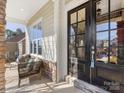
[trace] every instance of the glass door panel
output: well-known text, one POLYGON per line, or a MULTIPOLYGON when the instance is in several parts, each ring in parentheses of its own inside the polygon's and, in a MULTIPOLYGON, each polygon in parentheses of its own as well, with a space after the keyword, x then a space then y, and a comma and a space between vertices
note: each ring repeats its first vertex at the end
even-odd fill
POLYGON ((85 21, 78 23, 77 35, 78 34, 86 33, 85 32, 85 21))
POLYGON ((71 36, 70 38, 69 47, 69 56, 72 57, 76 57, 76 53, 75 40, 75 36, 71 36))
POLYGON ((85 55, 86 53, 86 45, 85 47, 86 39, 85 37, 86 33, 85 35, 86 31, 86 8, 84 7, 85 8, 80 8, 77 10, 76 8, 76 11, 71 11, 71 13, 69 15, 70 20, 69 25, 69 32, 68 36, 69 38, 68 37, 69 41, 68 39, 69 43, 69 67, 68 65, 69 69, 69 73, 73 76, 78 78, 81 79, 80 77, 84 76, 86 70, 86 66, 87 67, 85 63, 86 63, 85 55))
POLYGON ((85 48, 81 48, 83 47, 79 48, 78 49, 78 54, 77 52, 78 55, 77 56, 79 60, 84 60, 85 58, 85 48))
POLYGON ((78 23, 80 21, 84 21, 85 19, 85 9, 82 9, 78 11, 78 23))
POLYGON ((69 35, 71 35, 71 36, 76 34, 77 30, 77 24, 73 24, 70 26, 70 30, 69 35))
POLYGON ((71 15, 71 24, 73 24, 77 22, 77 12, 76 12, 72 14, 71 15))
POLYGON ((85 46, 85 35, 77 35, 77 47, 80 47, 85 46))
POLYGON ((70 38, 69 43, 74 46, 75 46, 75 36, 70 36, 69 40, 70 38))

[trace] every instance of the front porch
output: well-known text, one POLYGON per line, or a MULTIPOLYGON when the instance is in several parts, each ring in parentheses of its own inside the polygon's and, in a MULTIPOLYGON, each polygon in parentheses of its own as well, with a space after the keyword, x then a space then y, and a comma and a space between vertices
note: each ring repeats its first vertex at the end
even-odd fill
MULTIPOLYGON (((124 42, 124 7, 124 1, 120 0, 119 3, 115 4, 110 0, 48 0, 44 0, 44 4, 41 0, 39 2, 27 1, 16 0, 19 7, 11 7, 15 6, 15 2, 13 3, 9 0, 0 0, 0 4, 4 3, 3 4, 3 8, 0 20, 0 93, 62 93, 109 93, 98 87, 102 87, 109 91, 116 91, 114 93, 123 93, 124 89, 124 42), (11 46, 6 44, 5 31, 5 15, 7 22, 19 23, 24 25, 25 38, 23 38, 18 42, 16 42, 18 46, 18 54, 16 49, 14 55, 15 60, 19 57, 24 55, 22 54, 30 54, 36 57, 41 57, 44 62, 44 68, 40 66, 43 70, 45 74, 41 77, 34 75, 21 81, 21 85, 22 86, 18 87, 18 68, 15 62, 11 65, 12 69, 3 67, 6 63, 6 57, 9 55, 14 56, 7 52, 9 51, 4 47, 11 46), (8 12, 4 15, 5 11, 5 6, 8 6, 8 12), (5 5, 6 1, 11 5, 5 5), (70 76, 66 81, 65 78, 69 75, 70 76), (28 4, 31 7, 27 7, 28 4), (18 9, 19 10, 13 10, 18 9)), ((30 63, 30 61, 24 60, 24 62, 30 63)), ((21 61, 18 62, 21 63, 21 61)))
POLYGON ((18 87, 18 73, 17 66, 14 67, 10 69, 11 68, 6 68, 6 74, 5 72, 6 78, 6 93, 86 93, 88 92, 83 92, 80 90, 74 87, 73 84, 69 84, 68 82, 63 82, 59 83, 53 82, 50 80, 46 78, 45 79, 42 75, 42 78, 40 78, 37 76, 33 76, 29 78, 23 79, 21 83, 21 85, 22 86, 18 87))

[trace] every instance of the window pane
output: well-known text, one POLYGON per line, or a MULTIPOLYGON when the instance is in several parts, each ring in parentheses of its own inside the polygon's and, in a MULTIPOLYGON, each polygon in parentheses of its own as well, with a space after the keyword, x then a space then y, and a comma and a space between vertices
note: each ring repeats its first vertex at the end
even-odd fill
POLYGON ((33 51, 32 47, 33 48, 32 46, 32 42, 30 42, 30 53, 33 53, 32 49, 33 51))
POLYGON ((97 4, 96 9, 96 20, 97 24, 96 29, 97 31, 108 30, 108 0, 98 0, 98 2, 96 2, 96 6, 97 4))
POLYGON ((41 40, 38 40, 38 54, 42 54, 42 47, 41 40))
POLYGON ((34 53, 36 53, 36 41, 34 41, 34 53))
POLYGON ((110 50, 110 63, 115 64, 117 64, 117 59, 118 53, 117 55, 118 51, 117 49, 119 48, 115 47, 111 47, 110 50))
POLYGON ((108 47, 108 31, 104 32, 100 32, 96 34, 97 41, 96 44, 97 42, 97 47, 108 47))
POLYGON ((76 47, 70 44, 69 45, 69 57, 76 57, 76 50, 75 52, 76 49, 74 48, 76 47))
POLYGON ((110 20, 113 22, 110 23, 111 27, 111 29, 117 29, 117 23, 114 19, 114 21, 110 20))
POLYGON ((69 40, 70 40, 69 43, 69 56, 71 57, 75 57, 76 56, 76 52, 75 49, 76 51, 75 46, 75 36, 71 36, 69 40))
POLYGON ((83 35, 77 35, 77 47, 80 46, 84 46, 85 44, 85 36, 83 35))
POLYGON ((75 36, 71 36, 70 39, 70 43, 69 41, 70 44, 75 46, 75 36))
POLYGON ((82 21, 85 20, 85 9, 82 9, 78 11, 78 21, 82 21))
POLYGON ((77 34, 85 33, 85 22, 80 22, 82 23, 78 23, 78 30, 77 34))
POLYGON ((97 24, 96 29, 96 31, 101 31, 108 30, 108 24, 109 26, 108 21, 105 22, 102 22, 97 24))
POLYGON ((108 0, 97 0, 96 6, 97 5, 96 9, 98 17, 99 16, 105 14, 109 13, 108 12, 108 0))
MULTIPOLYGON (((124 6, 124 0, 110 0, 110 4, 111 14, 111 22, 114 22, 116 25, 116 29, 117 27, 117 23, 118 21, 122 21, 123 20, 124 6)), ((111 28, 113 28, 113 24, 111 24, 111 28)), ((115 27, 114 26, 114 28, 115 28, 115 27)))
POLYGON ((111 10, 112 11, 114 11, 122 8, 123 6, 122 7, 123 0, 110 0, 111 10))
POLYGON ((76 12, 72 14, 71 15, 71 24, 78 22, 77 21, 77 12, 76 12))
POLYGON ((112 32, 111 30, 110 39, 110 43, 112 47, 117 46, 118 46, 118 39, 117 34, 117 30, 113 30, 112 32))
POLYGON ((97 45, 97 49, 96 47, 97 50, 96 57, 98 59, 95 59, 99 62, 103 62, 108 63, 108 31, 106 32, 101 32, 97 33, 97 43, 96 41, 97 45))
POLYGON ((74 25, 71 25, 70 31, 70 35, 75 35, 75 34, 77 30, 77 24, 72 24, 74 25))
POLYGON ((118 43, 119 46, 124 46, 124 26, 124 21, 120 21, 119 23, 118 21, 118 29, 119 27, 123 28, 123 29, 119 29, 117 31, 118 43))
POLYGON ((124 65, 124 46, 122 47, 118 47, 118 64, 124 65))
POLYGON ((98 47, 97 48, 96 58, 97 62, 103 62, 108 63, 108 48, 98 47))
POLYGON ((85 57, 85 48, 78 48, 78 53, 77 57, 80 59, 83 59, 84 61, 85 57))

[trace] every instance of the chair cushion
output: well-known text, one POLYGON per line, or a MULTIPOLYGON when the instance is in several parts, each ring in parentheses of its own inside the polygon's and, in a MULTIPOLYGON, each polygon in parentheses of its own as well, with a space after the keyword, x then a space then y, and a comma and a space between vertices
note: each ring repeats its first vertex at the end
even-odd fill
POLYGON ((28 69, 26 68, 22 68, 21 70, 20 68, 19 74, 21 74, 28 73, 28 69))
POLYGON ((29 60, 27 60, 24 64, 20 64, 18 65, 19 69, 19 77, 22 78, 27 77, 34 74, 38 74, 40 72, 40 68, 41 66, 42 60, 38 58, 35 58, 35 59, 31 57, 29 60))
POLYGON ((34 62, 33 70, 35 71, 39 71, 41 65, 41 61, 36 61, 38 62, 34 62))
POLYGON ((25 58, 22 56, 19 60, 19 62, 25 62, 25 58))
POLYGON ((29 72, 33 70, 34 61, 31 59, 28 61, 27 68, 29 72))

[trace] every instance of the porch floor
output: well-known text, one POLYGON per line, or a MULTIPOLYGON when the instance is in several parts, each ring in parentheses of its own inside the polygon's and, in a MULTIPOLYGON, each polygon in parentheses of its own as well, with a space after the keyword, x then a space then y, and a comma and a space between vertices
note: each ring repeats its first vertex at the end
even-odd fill
POLYGON ((85 93, 78 89, 73 87, 73 85, 66 83, 68 82, 63 82, 59 83, 51 82, 51 81, 47 79, 42 77, 41 79, 36 78, 36 76, 34 76, 29 79, 27 78, 28 79, 24 79, 21 81, 21 85, 19 89, 18 84, 18 75, 17 66, 13 67, 12 69, 8 68, 6 68, 5 79, 6 77, 6 93, 85 93))

